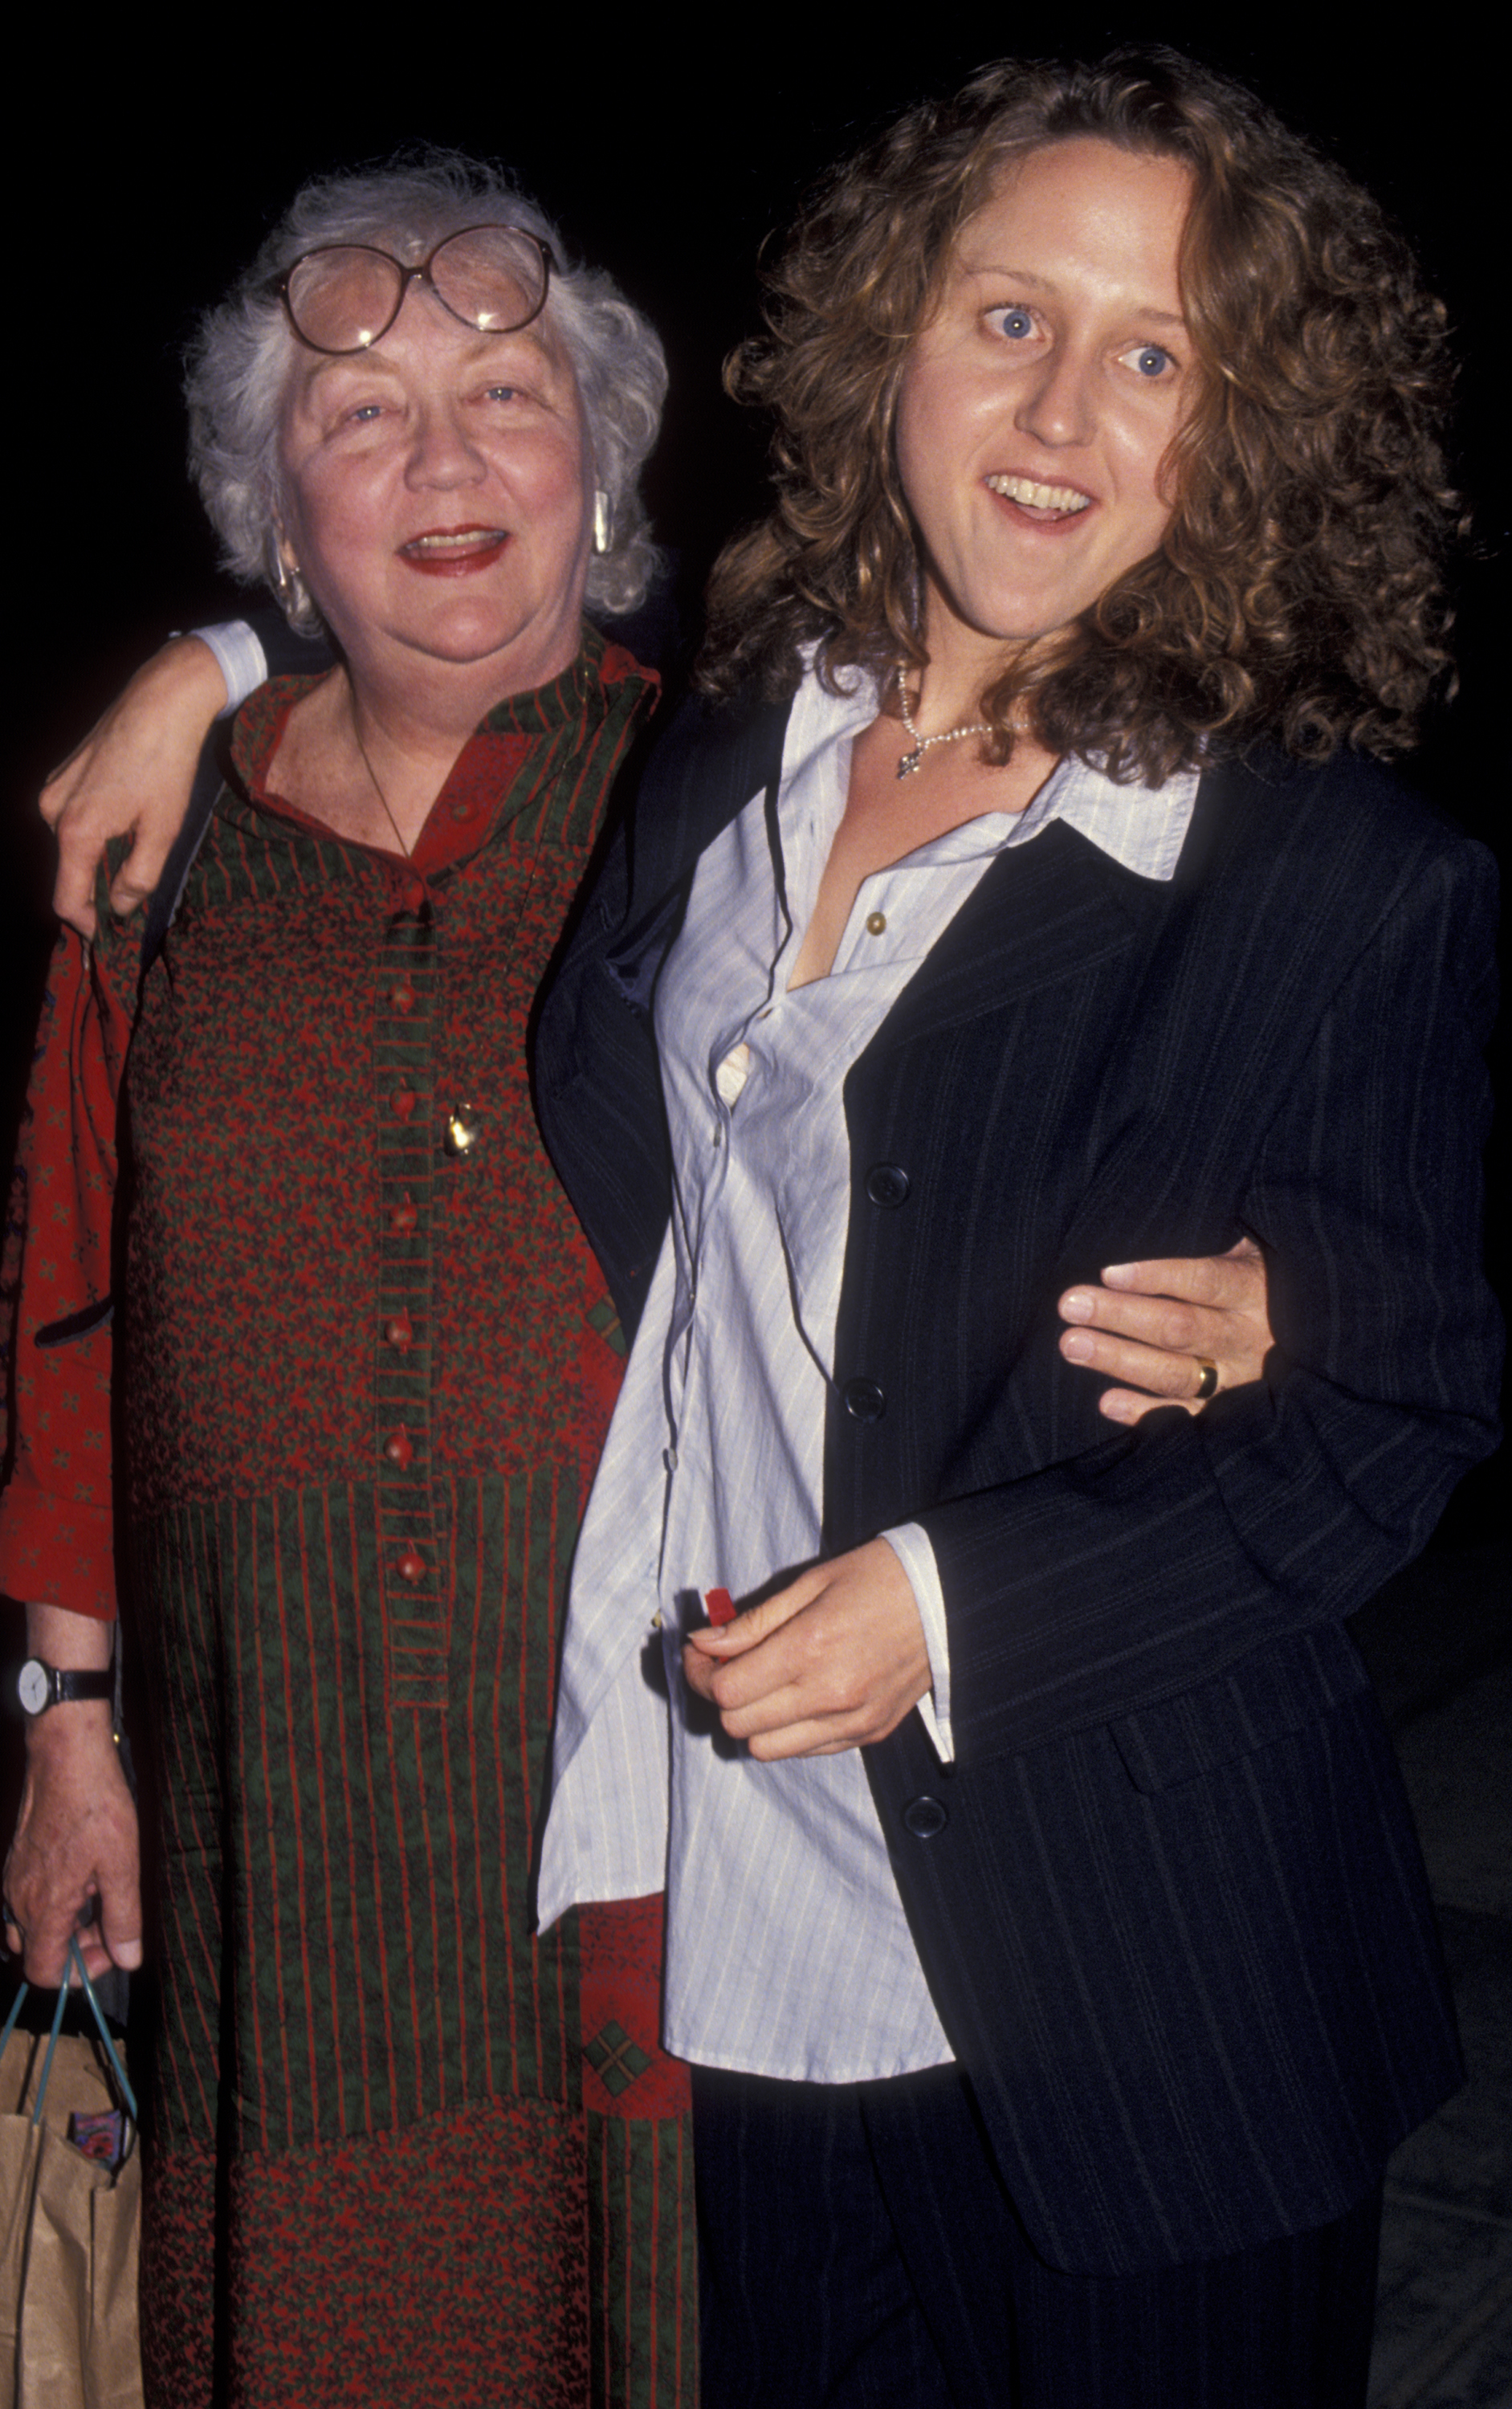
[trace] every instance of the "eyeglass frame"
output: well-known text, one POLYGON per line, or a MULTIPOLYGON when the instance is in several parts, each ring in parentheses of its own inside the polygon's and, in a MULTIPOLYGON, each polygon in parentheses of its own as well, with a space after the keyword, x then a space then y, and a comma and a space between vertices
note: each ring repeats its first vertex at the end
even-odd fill
POLYGON ((397 321, 413 281, 425 283, 439 304, 455 322, 481 333, 514 334, 536 322, 547 305, 552 271, 562 272, 548 241, 529 229, 497 222, 484 222, 454 229, 439 240, 422 262, 410 267, 373 242, 331 242, 314 246, 298 255, 280 276, 270 280, 264 289, 281 303, 288 324, 297 341, 324 357, 354 358, 378 344, 397 321), (400 272, 401 280, 394 308, 383 326, 365 342, 337 349, 317 343, 299 327, 290 298, 288 287, 300 267, 310 259, 338 251, 365 252, 382 259, 400 272), (482 329, 449 304, 430 275, 433 261, 452 242, 471 233, 507 232, 535 245, 541 257, 542 285, 540 298, 526 318, 507 328, 482 329))

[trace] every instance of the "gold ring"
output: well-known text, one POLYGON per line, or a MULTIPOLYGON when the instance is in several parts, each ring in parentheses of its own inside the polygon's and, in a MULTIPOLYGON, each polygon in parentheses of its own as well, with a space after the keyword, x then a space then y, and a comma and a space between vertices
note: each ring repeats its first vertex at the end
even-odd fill
POLYGON ((1217 1392, 1219 1382, 1218 1367, 1213 1360, 1195 1354, 1192 1359, 1199 1368, 1200 1376, 1195 1396, 1199 1402, 1207 1402, 1217 1392))

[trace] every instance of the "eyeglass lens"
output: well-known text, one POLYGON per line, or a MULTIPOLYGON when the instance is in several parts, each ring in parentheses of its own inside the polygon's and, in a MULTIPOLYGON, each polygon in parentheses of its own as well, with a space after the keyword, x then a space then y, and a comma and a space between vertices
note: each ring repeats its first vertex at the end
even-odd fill
MULTIPOLYGON (((412 271, 373 247, 342 244, 314 250, 296 262, 286 281, 287 307, 296 331, 310 346, 330 353, 356 352, 377 342, 397 316, 412 271)), ((505 333, 523 327, 539 313, 545 296, 547 268, 540 250, 532 238, 506 226, 484 226, 462 231, 441 242, 420 272, 451 314, 480 331, 505 333)))

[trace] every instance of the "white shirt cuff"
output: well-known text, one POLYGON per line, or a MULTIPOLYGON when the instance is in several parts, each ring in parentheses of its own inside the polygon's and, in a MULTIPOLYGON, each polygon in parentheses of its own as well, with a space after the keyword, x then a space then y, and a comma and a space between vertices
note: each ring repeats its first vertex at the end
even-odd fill
POLYGON ((932 1547, 923 1527, 911 1523, 882 1533, 898 1557, 913 1589, 930 1664, 932 1693, 918 1700, 918 1711, 942 1763, 953 1762, 954 1747, 950 1718, 950 1671, 944 1599, 932 1547))
POLYGON ((228 699, 218 718, 229 717, 267 677, 266 658, 259 639, 247 622, 235 621, 197 627, 188 631, 208 646, 221 670, 228 699))

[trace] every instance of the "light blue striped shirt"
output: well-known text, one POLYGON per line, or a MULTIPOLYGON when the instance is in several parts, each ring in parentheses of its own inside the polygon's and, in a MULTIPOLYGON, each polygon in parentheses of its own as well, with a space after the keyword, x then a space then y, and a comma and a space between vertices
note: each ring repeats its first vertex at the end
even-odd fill
MULTIPOLYGON (((997 856, 1062 818, 1139 876, 1173 876, 1195 801, 1195 773, 1151 792, 1065 761, 1023 813, 984 815, 863 882, 828 978, 786 989, 846 798, 852 743, 878 709, 870 681, 837 699, 810 675, 795 700, 785 748, 778 816, 785 913, 759 794, 700 860, 684 929, 660 976, 655 1014, 674 1162, 674 1212, 580 1540, 572 1585, 539 1904, 544 1926, 573 1901, 669 1891, 666 2046, 698 2064, 833 2083, 889 2076, 950 2059, 897 1892, 859 1752, 762 1766, 727 1741, 683 1683, 678 1640, 715 1585, 742 1599, 814 1560, 820 1545, 824 1431, 851 1191, 842 1083, 902 989, 997 856)), ((887 1532, 913 1585, 929 1652, 934 1693, 921 1707, 942 1756, 950 1753, 948 1636, 934 1555, 920 1527, 887 1532)))

